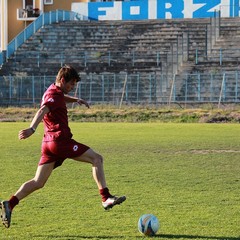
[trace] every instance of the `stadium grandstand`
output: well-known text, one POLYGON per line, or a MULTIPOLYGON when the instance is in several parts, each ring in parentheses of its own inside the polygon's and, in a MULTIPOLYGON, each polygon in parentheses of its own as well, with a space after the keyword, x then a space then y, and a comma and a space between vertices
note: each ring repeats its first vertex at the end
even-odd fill
MULTIPOLYGON (((72 11, 64 10, 59 10, 41 13, 19 34, 9 43, 5 51, 0 52, 0 105, 34 105, 39 103, 42 95, 48 85, 53 82, 58 69, 65 64, 70 64, 78 70, 82 79, 73 94, 78 95, 92 103, 105 103, 118 104, 122 101, 128 104, 210 103, 238 103, 240 99, 239 64, 240 20, 238 16, 225 16, 223 9, 215 9, 210 17, 182 17, 151 19, 96 19, 78 11, 74 5, 72 11)), ((109 2, 100 2, 105 5, 109 7, 109 2)), ((91 7, 100 3, 92 3, 91 7)), ((132 9, 137 11, 137 7, 132 9)))

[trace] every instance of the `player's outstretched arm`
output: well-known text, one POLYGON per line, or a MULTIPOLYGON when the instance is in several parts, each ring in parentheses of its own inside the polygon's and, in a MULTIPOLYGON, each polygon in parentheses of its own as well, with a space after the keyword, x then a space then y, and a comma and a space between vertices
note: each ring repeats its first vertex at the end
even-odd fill
POLYGON ((83 99, 78 99, 77 102, 79 105, 83 105, 82 104, 86 106, 88 108, 90 108, 90 106, 87 101, 86 101, 83 99))
POLYGON ((20 140, 25 139, 31 136, 35 131, 37 127, 42 120, 45 114, 47 114, 49 112, 49 108, 45 105, 43 105, 37 112, 34 117, 31 123, 29 128, 25 129, 19 131, 19 135, 18 136, 20 140))
POLYGON ((84 99, 73 97, 69 95, 64 95, 65 102, 68 103, 73 103, 75 102, 79 104, 79 105, 83 105, 82 104, 86 106, 87 108, 91 108, 90 107, 87 101, 84 100, 84 99))

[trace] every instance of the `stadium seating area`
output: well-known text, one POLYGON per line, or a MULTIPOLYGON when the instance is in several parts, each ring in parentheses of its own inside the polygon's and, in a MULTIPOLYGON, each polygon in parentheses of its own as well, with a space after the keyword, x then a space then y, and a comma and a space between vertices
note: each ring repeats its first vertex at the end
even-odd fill
MULTIPOLYGON (((220 93, 222 86, 222 73, 231 73, 233 85, 228 82, 229 94, 236 93, 235 77, 234 73, 239 70, 240 32, 240 18, 222 18, 220 19, 186 19, 164 20, 126 21, 67 21, 44 26, 33 36, 23 44, 7 62, 3 64, 0 70, 0 76, 55 76, 59 68, 65 64, 71 64, 80 72, 86 74, 106 74, 117 73, 140 74, 142 80, 149 86, 149 78, 150 74, 154 74, 156 92, 161 90, 161 94, 155 93, 158 97, 157 102, 166 101, 174 90, 174 101, 210 101, 209 93, 204 99, 204 89, 209 89, 214 82, 216 92, 220 93), (158 87, 157 80, 160 75, 167 76, 165 83, 158 87), (174 89, 170 88, 174 77, 175 84, 174 89), (186 83, 192 87, 186 90, 186 83), (197 74, 201 74, 201 82, 197 74), (214 73, 214 77, 208 77, 214 73), (219 79, 214 79, 219 75, 219 79), (186 91, 188 96, 186 100, 186 91)), ((233 97, 238 100, 238 95, 233 97)), ((210 100, 218 101, 218 98, 210 100)))
POLYGON ((180 64, 177 60, 175 56, 185 54, 188 50, 188 59, 195 59, 195 50, 197 47, 200 55, 205 53, 207 33, 206 29, 210 29, 210 19, 186 19, 184 20, 159 20, 137 21, 121 22, 123 21, 102 21, 98 22, 80 21, 72 21, 49 25, 44 27, 29 40, 19 48, 15 54, 3 66, 0 73, 4 75, 40 75, 38 74, 54 75, 61 64, 66 63, 75 64, 80 71, 88 72, 120 72, 124 71, 131 72, 151 72, 160 71, 164 73, 169 73, 166 69, 180 64))

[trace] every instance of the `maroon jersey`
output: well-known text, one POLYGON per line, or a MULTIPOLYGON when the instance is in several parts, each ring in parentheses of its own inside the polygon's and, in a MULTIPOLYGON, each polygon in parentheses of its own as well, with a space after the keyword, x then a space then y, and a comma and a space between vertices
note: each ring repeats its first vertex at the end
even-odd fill
POLYGON ((43 120, 44 124, 44 134, 43 141, 60 141, 70 139, 72 138, 72 134, 70 129, 68 125, 68 121, 67 110, 66 104, 64 98, 64 94, 60 88, 54 84, 51 84, 44 94, 42 98, 41 106, 45 105, 49 108, 50 112, 44 116, 43 120))

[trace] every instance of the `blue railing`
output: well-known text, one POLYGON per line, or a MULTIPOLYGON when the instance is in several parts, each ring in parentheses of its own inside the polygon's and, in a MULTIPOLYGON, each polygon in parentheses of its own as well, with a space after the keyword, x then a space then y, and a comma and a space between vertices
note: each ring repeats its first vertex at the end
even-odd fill
POLYGON ((30 24, 9 43, 7 47, 6 54, 3 53, 5 52, 0 52, 0 67, 23 43, 39 30, 42 26, 64 21, 69 20, 75 20, 76 18, 76 13, 71 11, 59 10, 55 10, 57 11, 53 11, 41 14, 37 19, 30 24))
POLYGON ((0 52, 0 66, 3 64, 4 54, 3 52, 0 52))

